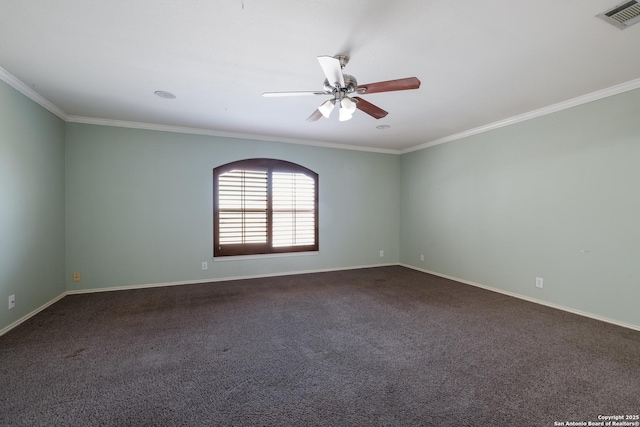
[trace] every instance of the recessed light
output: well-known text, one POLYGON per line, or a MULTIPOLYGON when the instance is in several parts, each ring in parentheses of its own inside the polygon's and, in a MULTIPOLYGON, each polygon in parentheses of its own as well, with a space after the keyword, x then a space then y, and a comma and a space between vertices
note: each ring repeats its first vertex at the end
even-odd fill
POLYGON ((377 128, 375 129, 381 130, 385 130, 390 128, 390 125, 379 125, 375 127, 377 128))
POLYGON ((175 95, 169 92, 165 91, 155 91, 154 94, 161 98, 168 99, 175 99, 176 97, 175 95))

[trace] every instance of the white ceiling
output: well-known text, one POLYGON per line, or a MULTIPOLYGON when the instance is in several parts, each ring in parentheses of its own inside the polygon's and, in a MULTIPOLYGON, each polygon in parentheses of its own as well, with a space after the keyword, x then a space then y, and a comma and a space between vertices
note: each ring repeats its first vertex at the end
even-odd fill
POLYGON ((640 78, 640 24, 621 31, 594 16, 618 4, 619 0, 411 0, 270 0, 1 0, 0 5, 0 67, 60 109, 68 121, 91 122, 99 119, 181 127, 217 134, 228 134, 286 141, 343 144, 377 150, 404 150, 640 78), (338 122, 337 115, 311 123, 304 121, 327 97, 262 98, 262 91, 322 90, 324 77, 316 56, 346 54, 352 58, 344 71, 357 77, 359 84, 415 76, 423 82, 419 90, 372 94, 362 96, 390 113, 378 121, 358 110, 349 122, 338 122), (178 98, 169 101, 153 95, 158 90, 173 92, 178 98), (387 130, 376 130, 381 123, 392 126, 387 130))

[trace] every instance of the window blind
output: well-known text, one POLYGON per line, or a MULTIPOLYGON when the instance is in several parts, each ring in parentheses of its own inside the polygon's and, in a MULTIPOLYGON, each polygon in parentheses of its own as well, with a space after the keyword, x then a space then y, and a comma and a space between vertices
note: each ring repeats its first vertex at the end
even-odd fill
POLYGON ((307 245, 313 245, 315 241, 315 183, 313 179, 303 174, 295 173, 274 172, 272 177, 273 195, 272 205, 273 209, 273 235, 272 246, 277 247, 307 245))
POLYGON ((230 244, 261 243, 267 243, 267 171, 233 170, 219 176, 219 188, 218 192, 219 202, 219 244, 223 245, 230 244))
POLYGON ((273 159, 246 159, 220 166, 214 169, 214 256, 223 256, 308 251, 318 250, 318 174, 295 163, 273 159))

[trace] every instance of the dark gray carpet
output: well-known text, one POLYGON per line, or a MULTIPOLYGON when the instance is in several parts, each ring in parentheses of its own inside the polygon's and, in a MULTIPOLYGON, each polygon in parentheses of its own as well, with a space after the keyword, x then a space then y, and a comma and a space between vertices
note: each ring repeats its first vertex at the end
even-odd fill
POLYGON ((556 421, 597 421, 599 415, 640 413, 640 333, 400 267, 377 268, 172 287, 68 296, 2 337, 0 341, 0 425, 137 426, 207 425, 226 426, 553 426, 556 421))

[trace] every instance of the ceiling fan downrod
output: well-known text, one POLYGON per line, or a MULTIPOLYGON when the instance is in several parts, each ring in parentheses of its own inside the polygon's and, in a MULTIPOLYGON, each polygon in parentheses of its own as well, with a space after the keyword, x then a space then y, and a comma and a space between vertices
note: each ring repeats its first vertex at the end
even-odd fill
POLYGON ((345 67, 348 63, 350 58, 346 55, 335 55, 334 58, 338 59, 341 69, 344 69, 345 67))

